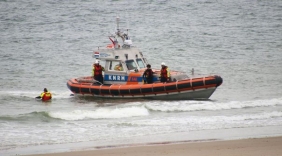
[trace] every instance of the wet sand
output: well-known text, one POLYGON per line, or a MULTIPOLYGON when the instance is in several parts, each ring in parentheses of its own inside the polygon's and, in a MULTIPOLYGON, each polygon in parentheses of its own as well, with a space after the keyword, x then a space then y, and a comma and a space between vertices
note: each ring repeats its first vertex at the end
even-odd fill
POLYGON ((93 150, 85 151, 77 151, 60 153, 40 154, 36 154, 39 156, 90 156, 118 156, 116 155, 123 156, 188 156, 217 156, 221 155, 236 156, 282 156, 282 136, 280 137, 274 137, 258 138, 237 140, 219 141, 194 142, 164 143, 160 143, 138 146, 123 147, 111 148, 97 148, 93 150))

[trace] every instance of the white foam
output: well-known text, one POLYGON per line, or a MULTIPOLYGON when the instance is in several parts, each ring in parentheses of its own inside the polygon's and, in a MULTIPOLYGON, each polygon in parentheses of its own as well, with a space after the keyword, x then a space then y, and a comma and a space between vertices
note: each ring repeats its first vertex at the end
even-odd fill
POLYGON ((282 112, 274 111, 272 112, 267 112, 247 114, 227 116, 222 115, 212 116, 188 116, 176 117, 172 116, 168 117, 164 120, 160 118, 157 117, 148 119, 140 120, 134 120, 130 121, 130 124, 134 125, 145 126, 167 126, 171 127, 172 125, 176 126, 180 130, 182 127, 186 130, 190 129, 191 130, 213 129, 228 128, 232 128, 240 126, 241 127, 247 127, 250 125, 255 126, 276 125, 280 125, 281 122, 282 112), (273 118, 278 118, 277 120, 273 120, 272 124, 268 121, 272 121, 273 118), (189 125, 188 127, 186 126, 189 125))
POLYGON ((127 107, 125 108, 99 108, 95 110, 78 110, 66 111, 62 111, 50 112, 48 113, 50 117, 66 120, 75 120, 90 119, 94 119, 113 118, 123 118, 139 116, 147 116, 149 115, 149 111, 146 108, 142 107, 127 107))
POLYGON ((147 108, 154 111, 171 112, 176 111, 191 111, 212 110, 221 110, 238 109, 245 108, 264 107, 282 105, 282 98, 277 98, 279 99, 264 100, 244 101, 233 101, 225 103, 216 102, 210 101, 181 101, 165 102, 161 103, 158 101, 150 103, 146 103, 146 108, 147 108))
MULTIPOLYGON (((5 91, 0 91, 0 95, 5 95, 19 97, 24 97, 35 98, 35 97, 40 95, 43 92, 41 91, 7 91, 3 92, 5 91)), ((71 92, 67 91, 51 91, 53 98, 54 99, 62 99, 71 98, 71 92)))

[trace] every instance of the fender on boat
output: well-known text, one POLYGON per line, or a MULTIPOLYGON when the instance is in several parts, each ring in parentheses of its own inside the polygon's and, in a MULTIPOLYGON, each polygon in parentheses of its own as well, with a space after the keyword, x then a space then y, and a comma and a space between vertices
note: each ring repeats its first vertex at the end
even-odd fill
POLYGON ((220 76, 216 75, 215 76, 214 75, 215 79, 217 86, 216 84, 217 87, 221 85, 223 81, 223 80, 220 76))

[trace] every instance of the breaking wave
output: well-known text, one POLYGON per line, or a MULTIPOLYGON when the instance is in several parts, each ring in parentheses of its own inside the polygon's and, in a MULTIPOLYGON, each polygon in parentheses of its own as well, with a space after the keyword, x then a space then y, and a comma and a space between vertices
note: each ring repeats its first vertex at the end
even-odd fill
POLYGON ((233 101, 222 103, 211 101, 175 101, 171 102, 167 101, 165 102, 161 102, 157 101, 145 104, 145 107, 152 111, 171 112, 182 111, 180 112, 199 111, 206 111, 204 110, 213 111, 221 110, 240 109, 246 108, 265 107, 282 105, 282 98, 277 98, 279 99, 264 100, 244 101, 233 101))
POLYGON ((97 119, 124 118, 140 116, 147 116, 149 115, 149 111, 144 107, 126 107, 124 108, 99 108, 95 110, 82 110, 62 111, 54 111, 47 113, 53 118, 55 118, 65 120, 74 120, 93 119, 97 119))

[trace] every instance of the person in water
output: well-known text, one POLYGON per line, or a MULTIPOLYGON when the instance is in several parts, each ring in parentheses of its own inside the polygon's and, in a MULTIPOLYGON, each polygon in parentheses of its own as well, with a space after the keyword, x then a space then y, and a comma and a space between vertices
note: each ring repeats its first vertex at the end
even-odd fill
POLYGON ((170 80, 170 71, 168 67, 166 66, 164 62, 162 62, 161 65, 162 69, 161 67, 160 80, 162 82, 169 82, 170 80))
POLYGON ((147 66, 147 69, 145 70, 143 74, 144 82, 144 83, 151 84, 153 83, 153 72, 151 68, 151 66, 149 63, 147 66))
POLYGON ((35 97, 39 99, 41 98, 42 101, 47 101, 52 99, 52 95, 49 91, 48 93, 47 87, 46 89, 45 87, 43 91, 45 91, 40 94, 42 95, 35 97))
POLYGON ((93 63, 93 68, 92 72, 93 78, 101 83, 103 83, 103 78, 102 71, 105 71, 104 67, 103 67, 99 64, 100 62, 101 61, 97 60, 96 60, 94 65, 93 63))

